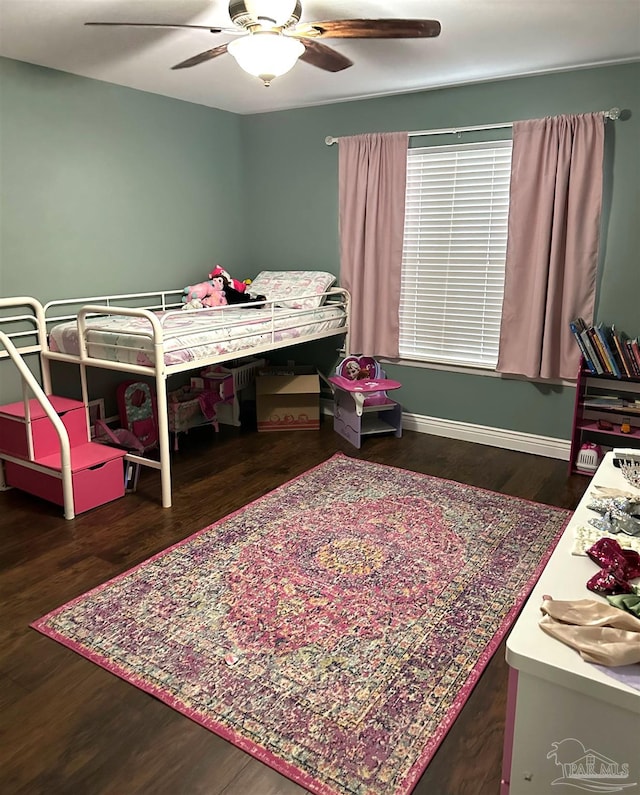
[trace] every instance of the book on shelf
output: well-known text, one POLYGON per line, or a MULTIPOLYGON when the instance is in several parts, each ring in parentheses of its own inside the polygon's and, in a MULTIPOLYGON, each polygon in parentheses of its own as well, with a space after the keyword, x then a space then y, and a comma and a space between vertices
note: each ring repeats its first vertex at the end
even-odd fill
POLYGON ((620 398, 618 402, 608 401, 602 401, 596 398, 588 397, 583 400, 582 404, 585 409, 614 411, 619 414, 640 414, 640 405, 635 401, 627 401, 620 398))
POLYGON ((595 327, 590 327, 589 333, 602 365, 604 374, 615 375, 600 334, 597 331, 595 327))
POLYGON ((594 327, 589 327, 583 332, 588 338, 592 348, 594 357, 593 362, 598 374, 608 374, 608 370, 606 362, 601 351, 601 347, 597 338, 594 327))
POLYGON ((623 335, 623 342, 626 347, 629 362, 633 372, 633 377, 640 378, 640 350, 637 339, 632 340, 625 335, 623 335))
POLYGON ((594 374, 598 374, 598 371, 595 367, 592 357, 592 352, 591 352, 582 336, 582 332, 586 330, 585 324, 583 318, 578 318, 575 320, 570 322, 570 328, 574 336, 582 354, 583 359, 588 369, 594 374))
POLYGON ((617 396, 590 396, 584 399, 583 404, 586 407, 611 408, 624 407, 625 403, 621 397, 617 396))
POLYGON ((631 363, 629 360, 626 348, 623 341, 621 334, 616 331, 615 325, 611 325, 610 335, 614 343, 623 375, 629 378, 633 378, 635 374, 631 363))
POLYGON ((640 375, 640 344, 637 338, 634 338, 631 342, 631 347, 638 366, 638 371, 640 375))
POLYGON ((612 349, 613 342, 610 335, 610 330, 601 322, 595 326, 596 333, 602 344, 607 361, 609 372, 617 378, 622 378, 622 373, 612 349))
POLYGON ((625 334, 618 331, 614 324, 610 327, 602 322, 592 325, 588 325, 583 318, 579 317, 569 323, 570 329, 575 339, 581 353, 585 368, 593 375, 611 375, 619 379, 640 379, 640 346, 637 338, 631 339, 625 334))

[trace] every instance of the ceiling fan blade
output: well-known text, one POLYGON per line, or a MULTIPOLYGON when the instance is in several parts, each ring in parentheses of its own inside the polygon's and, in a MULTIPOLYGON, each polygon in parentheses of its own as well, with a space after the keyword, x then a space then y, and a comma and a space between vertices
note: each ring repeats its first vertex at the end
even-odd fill
POLYGON ((236 34, 243 31, 239 31, 238 28, 233 29, 229 28, 223 28, 207 25, 183 24, 161 23, 125 22, 105 22, 97 21, 95 22, 85 22, 84 26, 109 26, 114 27, 118 26, 129 27, 162 28, 185 29, 196 29, 207 30, 213 33, 221 33, 236 34))
POLYGON ((421 38, 438 36, 441 30, 441 24, 435 20, 401 19, 346 19, 297 24, 291 31, 297 36, 308 36, 314 38, 421 38))
POLYGON ((339 72, 353 65, 351 60, 337 51, 319 42, 309 39, 301 39, 305 50, 298 60, 300 60, 329 72, 339 72))
POLYGON ((205 51, 171 67, 174 70, 195 66, 224 54, 227 52, 227 44, 224 44, 209 50, 205 51))

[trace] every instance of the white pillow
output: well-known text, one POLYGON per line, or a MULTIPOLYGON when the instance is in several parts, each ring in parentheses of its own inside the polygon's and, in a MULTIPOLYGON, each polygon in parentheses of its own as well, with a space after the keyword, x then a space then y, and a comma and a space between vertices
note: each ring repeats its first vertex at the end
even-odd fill
POLYGON ((275 301, 278 306, 297 309, 310 309, 319 307, 326 298, 322 294, 335 283, 336 278, 332 273, 317 271, 261 271, 248 287, 250 295, 263 295, 268 300, 275 301), (301 300, 297 296, 305 296, 301 300))

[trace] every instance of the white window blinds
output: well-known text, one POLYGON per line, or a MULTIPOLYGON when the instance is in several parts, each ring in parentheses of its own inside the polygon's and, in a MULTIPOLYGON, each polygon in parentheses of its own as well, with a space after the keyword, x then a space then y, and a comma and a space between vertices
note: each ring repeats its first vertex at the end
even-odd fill
POLYGON ((497 362, 504 280, 512 141, 507 140, 483 143, 408 149, 408 163, 400 315, 400 354, 402 358, 494 369, 497 362))

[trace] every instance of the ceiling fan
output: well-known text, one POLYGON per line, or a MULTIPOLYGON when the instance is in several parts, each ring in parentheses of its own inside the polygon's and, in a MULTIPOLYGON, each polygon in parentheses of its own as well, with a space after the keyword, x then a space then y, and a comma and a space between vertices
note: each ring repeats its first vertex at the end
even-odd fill
POLYGON ((229 16, 234 26, 229 28, 206 25, 132 22, 87 22, 86 25, 190 29, 208 30, 212 33, 236 36, 233 40, 198 54, 172 67, 176 69, 189 68, 229 52, 244 70, 262 80, 265 86, 269 86, 272 80, 290 70, 299 59, 309 64, 329 72, 340 72, 354 63, 341 53, 321 43, 318 39, 392 39, 437 37, 442 29, 437 20, 409 19, 345 19, 316 22, 300 22, 302 12, 300 0, 229 0, 229 16))

